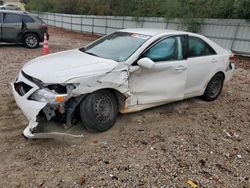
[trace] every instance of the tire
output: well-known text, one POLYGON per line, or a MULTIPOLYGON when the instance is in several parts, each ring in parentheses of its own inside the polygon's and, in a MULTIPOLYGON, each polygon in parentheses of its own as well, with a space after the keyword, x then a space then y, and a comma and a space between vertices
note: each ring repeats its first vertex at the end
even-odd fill
POLYGON ((39 45, 40 40, 39 39, 37 35, 32 33, 28 33, 30 34, 26 34, 23 38, 23 41, 25 45, 29 48, 33 49, 38 47, 39 45))
POLYGON ((118 112, 118 106, 117 101, 115 97, 111 92, 105 90, 101 90, 90 94, 81 102, 80 107, 80 115, 83 125, 88 129, 100 132, 102 132, 106 131, 111 128, 114 124, 116 120, 118 112))
POLYGON ((223 88, 224 80, 224 78, 222 74, 221 73, 217 73, 209 82, 203 95, 202 98, 207 101, 213 101, 217 99, 221 92, 223 88))

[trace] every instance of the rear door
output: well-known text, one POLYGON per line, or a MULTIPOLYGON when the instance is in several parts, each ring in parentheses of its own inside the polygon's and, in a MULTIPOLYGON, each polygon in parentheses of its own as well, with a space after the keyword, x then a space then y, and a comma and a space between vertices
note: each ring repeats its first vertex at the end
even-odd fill
POLYGON ((2 27, 3 19, 3 15, 4 14, 0 13, 0 42, 2 38, 2 27))
POLYGON ((5 41, 18 41, 20 33, 21 33, 22 29, 22 16, 18 14, 10 13, 6 13, 4 16, 4 18, 2 26, 2 39, 5 41))
POLYGON ((192 96, 197 94, 195 93, 198 93, 203 90, 207 83, 210 79, 212 74, 214 73, 216 69, 216 65, 219 61, 218 56, 213 48, 202 39, 198 37, 194 36, 189 36, 188 49, 188 58, 187 69, 188 67, 187 75, 187 79, 185 91, 186 96, 192 96))

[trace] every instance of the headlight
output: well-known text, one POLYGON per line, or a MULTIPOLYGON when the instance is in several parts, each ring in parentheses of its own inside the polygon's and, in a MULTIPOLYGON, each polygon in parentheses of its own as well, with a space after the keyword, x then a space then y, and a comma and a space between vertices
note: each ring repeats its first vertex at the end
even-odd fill
POLYGON ((59 94, 46 88, 42 89, 40 89, 35 92, 31 95, 31 99, 32 99, 39 102, 47 103, 56 104, 64 102, 68 99, 68 94, 59 94))

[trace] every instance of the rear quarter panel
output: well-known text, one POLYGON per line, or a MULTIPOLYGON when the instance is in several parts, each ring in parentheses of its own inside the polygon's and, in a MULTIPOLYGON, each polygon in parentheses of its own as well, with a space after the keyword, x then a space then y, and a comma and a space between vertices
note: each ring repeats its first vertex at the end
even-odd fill
POLYGON ((27 33, 36 33, 39 37, 40 41, 43 41, 43 37, 44 33, 47 33, 47 29, 46 28, 42 28, 41 26, 42 24, 40 20, 36 19, 35 20, 32 16, 32 18, 36 21, 32 23, 25 23, 25 27, 23 31, 21 32, 23 32, 23 36, 27 33))

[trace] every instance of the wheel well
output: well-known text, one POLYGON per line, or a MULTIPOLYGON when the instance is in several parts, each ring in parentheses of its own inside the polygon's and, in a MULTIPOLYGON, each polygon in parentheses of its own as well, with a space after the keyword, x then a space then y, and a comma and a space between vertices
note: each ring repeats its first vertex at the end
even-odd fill
POLYGON ((110 88, 105 88, 103 89, 102 89, 94 91, 95 92, 99 91, 104 90, 111 92, 115 97, 118 103, 119 110, 120 112, 121 108, 122 110, 125 105, 126 96, 117 90, 110 88))
POLYGON ((209 82, 214 76, 219 74, 222 75, 223 79, 224 82, 225 78, 225 74, 221 71, 219 72, 218 72, 212 76, 210 80, 206 83, 205 88, 206 88, 209 82))
POLYGON ((107 90, 114 94, 114 96, 115 96, 118 103, 119 110, 120 112, 121 108, 122 110, 125 105, 126 96, 117 90, 113 89, 104 89, 107 90))
POLYGON ((24 34, 23 32, 22 38, 22 42, 24 42, 24 37, 28 34, 33 34, 37 36, 39 40, 39 42, 41 42, 41 38, 39 37, 38 33, 34 32, 25 32, 24 34))
POLYGON ((218 71, 215 75, 219 74, 223 76, 223 80, 225 80, 225 75, 221 70, 219 73, 218 71))

